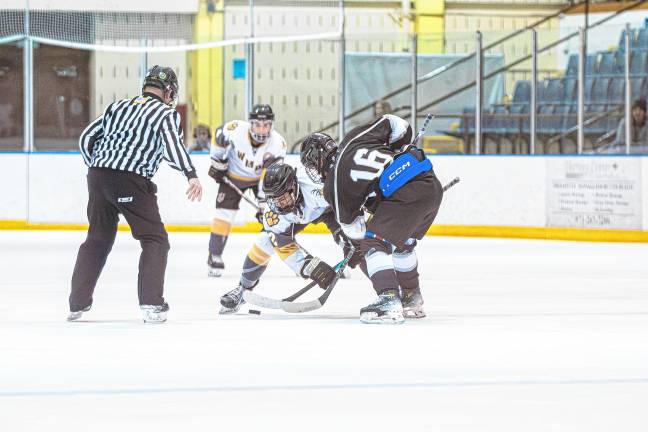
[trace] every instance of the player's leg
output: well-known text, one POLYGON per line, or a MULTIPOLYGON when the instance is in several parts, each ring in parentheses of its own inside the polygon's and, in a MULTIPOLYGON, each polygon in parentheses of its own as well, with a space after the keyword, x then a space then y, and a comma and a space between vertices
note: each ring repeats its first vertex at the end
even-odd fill
POLYGON ((405 318, 422 318, 426 316, 423 306, 424 301, 421 293, 418 269, 418 261, 415 250, 416 244, 416 239, 422 239, 430 228, 438 212, 443 193, 441 184, 431 172, 430 174, 405 186, 396 199, 408 202, 408 213, 415 215, 414 219, 410 220, 409 225, 413 227, 409 238, 401 245, 397 247, 393 254, 394 264, 401 291, 401 298, 405 318))
POLYGON ((209 253, 207 262, 208 268, 208 275, 214 277, 220 277, 224 269, 224 263, 222 257, 231 229, 241 198, 239 194, 227 184, 220 183, 216 201, 216 208, 212 222, 209 246, 209 253))
POLYGON ((258 283, 262 275, 265 271, 273 253, 273 246, 266 231, 259 233, 254 244, 245 259, 242 272, 238 286, 221 297, 221 306, 220 314, 236 313, 244 302, 243 297, 243 293, 245 289, 253 289, 258 283))
POLYGON ((92 305, 94 289, 111 250, 117 233, 118 217, 118 209, 106 198, 106 189, 109 185, 110 180, 105 172, 95 169, 90 169, 87 177, 89 196, 87 211, 89 226, 86 240, 80 247, 78 253, 71 281, 71 292, 69 298, 70 313, 67 320, 73 321, 80 318, 83 312, 88 311, 92 305))
POLYGON ((365 323, 401 323, 404 321, 402 308, 398 287, 398 283, 391 255, 392 246, 384 241, 373 239, 363 239, 360 243, 361 250, 364 252, 364 264, 366 267, 366 273, 371 281, 374 289, 378 295, 378 300, 361 309, 360 314, 360 320, 365 323))
POLYGON ((418 267, 418 259, 415 251, 416 239, 410 238, 403 247, 397 249, 393 252, 392 256, 397 279, 401 290, 401 299, 405 318, 421 318, 425 317, 425 312, 423 308, 423 300, 420 289, 418 267))
POLYGON ((166 314, 169 308, 163 297, 165 275, 168 252, 170 248, 167 233, 161 219, 156 196, 157 188, 152 181, 141 178, 132 178, 128 177, 128 183, 125 180, 122 186, 125 190, 131 189, 133 201, 118 203, 118 207, 130 226, 133 237, 140 242, 142 251, 140 255, 138 281, 138 298, 145 322, 157 323, 166 322, 166 314))

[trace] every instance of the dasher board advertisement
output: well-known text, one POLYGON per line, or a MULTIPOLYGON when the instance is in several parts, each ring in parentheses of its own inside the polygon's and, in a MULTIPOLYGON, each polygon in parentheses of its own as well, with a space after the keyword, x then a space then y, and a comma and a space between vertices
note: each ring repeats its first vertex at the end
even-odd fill
POLYGON ((547 227, 562 227, 641 230, 642 226, 641 158, 625 157, 569 157, 565 158, 550 158, 546 160, 547 227))

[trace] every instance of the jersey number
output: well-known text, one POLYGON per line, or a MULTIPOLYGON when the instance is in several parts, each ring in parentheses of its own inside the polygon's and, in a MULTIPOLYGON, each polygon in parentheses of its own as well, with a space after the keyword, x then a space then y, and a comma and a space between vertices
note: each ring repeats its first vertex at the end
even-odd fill
POLYGON ((372 180, 380 176, 386 165, 392 160, 392 156, 375 150, 370 151, 367 149, 362 148, 357 150, 353 157, 353 161, 357 165, 368 168, 375 171, 358 170, 354 169, 350 171, 350 176, 352 180, 356 182, 359 180, 372 180))

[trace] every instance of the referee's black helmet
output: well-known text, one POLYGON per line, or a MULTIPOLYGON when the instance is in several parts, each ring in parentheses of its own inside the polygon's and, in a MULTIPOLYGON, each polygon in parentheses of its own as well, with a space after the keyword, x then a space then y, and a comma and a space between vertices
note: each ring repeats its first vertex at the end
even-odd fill
POLYGON ((155 65, 148 71, 143 84, 143 88, 149 86, 157 88, 165 92, 170 91, 169 95, 173 103, 177 99, 179 87, 177 76, 172 68, 155 65))

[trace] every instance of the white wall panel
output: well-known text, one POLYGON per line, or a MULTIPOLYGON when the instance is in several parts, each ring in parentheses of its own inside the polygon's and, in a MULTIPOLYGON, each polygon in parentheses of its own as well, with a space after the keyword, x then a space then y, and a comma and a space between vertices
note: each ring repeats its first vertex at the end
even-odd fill
POLYGON ((648 232, 648 158, 642 158, 642 180, 643 202, 643 230, 648 232))
POLYGON ((440 224, 513 226, 545 226, 545 181, 544 157, 523 157, 505 156, 501 157, 485 156, 435 156, 431 158, 435 172, 444 185, 458 175, 461 179, 460 183, 446 193, 438 216, 435 223, 440 224))
POLYGON ((0 157, 0 220, 25 220, 27 216, 27 157, 23 154, 2 154, 0 157))
MULTIPOLYGON (((546 157, 476 156, 433 156, 432 160, 438 177, 444 185, 458 175, 462 181, 445 194, 436 224, 546 227, 546 157)), ((27 162, 25 154, 5 154, 0 156, 0 190, 4 199, 0 211, 0 220, 23 220, 27 218, 27 207, 29 207, 29 221, 33 223, 86 223, 87 190, 85 177, 87 170, 79 154, 32 154, 29 161, 30 179, 27 193, 27 162)), ((203 202, 191 203, 185 197, 187 182, 183 175, 163 164, 154 180, 158 187, 159 205, 163 220, 168 224, 209 225, 213 216, 217 185, 207 174, 209 163, 208 154, 196 154, 191 156, 204 188, 203 202)), ((252 219, 254 212, 247 203, 241 201, 241 211, 236 221, 242 223, 252 219)), ((642 191, 648 191, 648 158, 642 158, 642 191)), ((644 192, 642 207, 643 230, 648 229, 648 201, 644 192)), ((297 157, 291 154, 291 160, 297 157)))
POLYGON ((36 153, 30 155, 29 197, 29 223, 88 223, 85 215, 87 200, 86 174, 87 169, 80 154, 76 153, 64 154, 40 154, 36 153))

